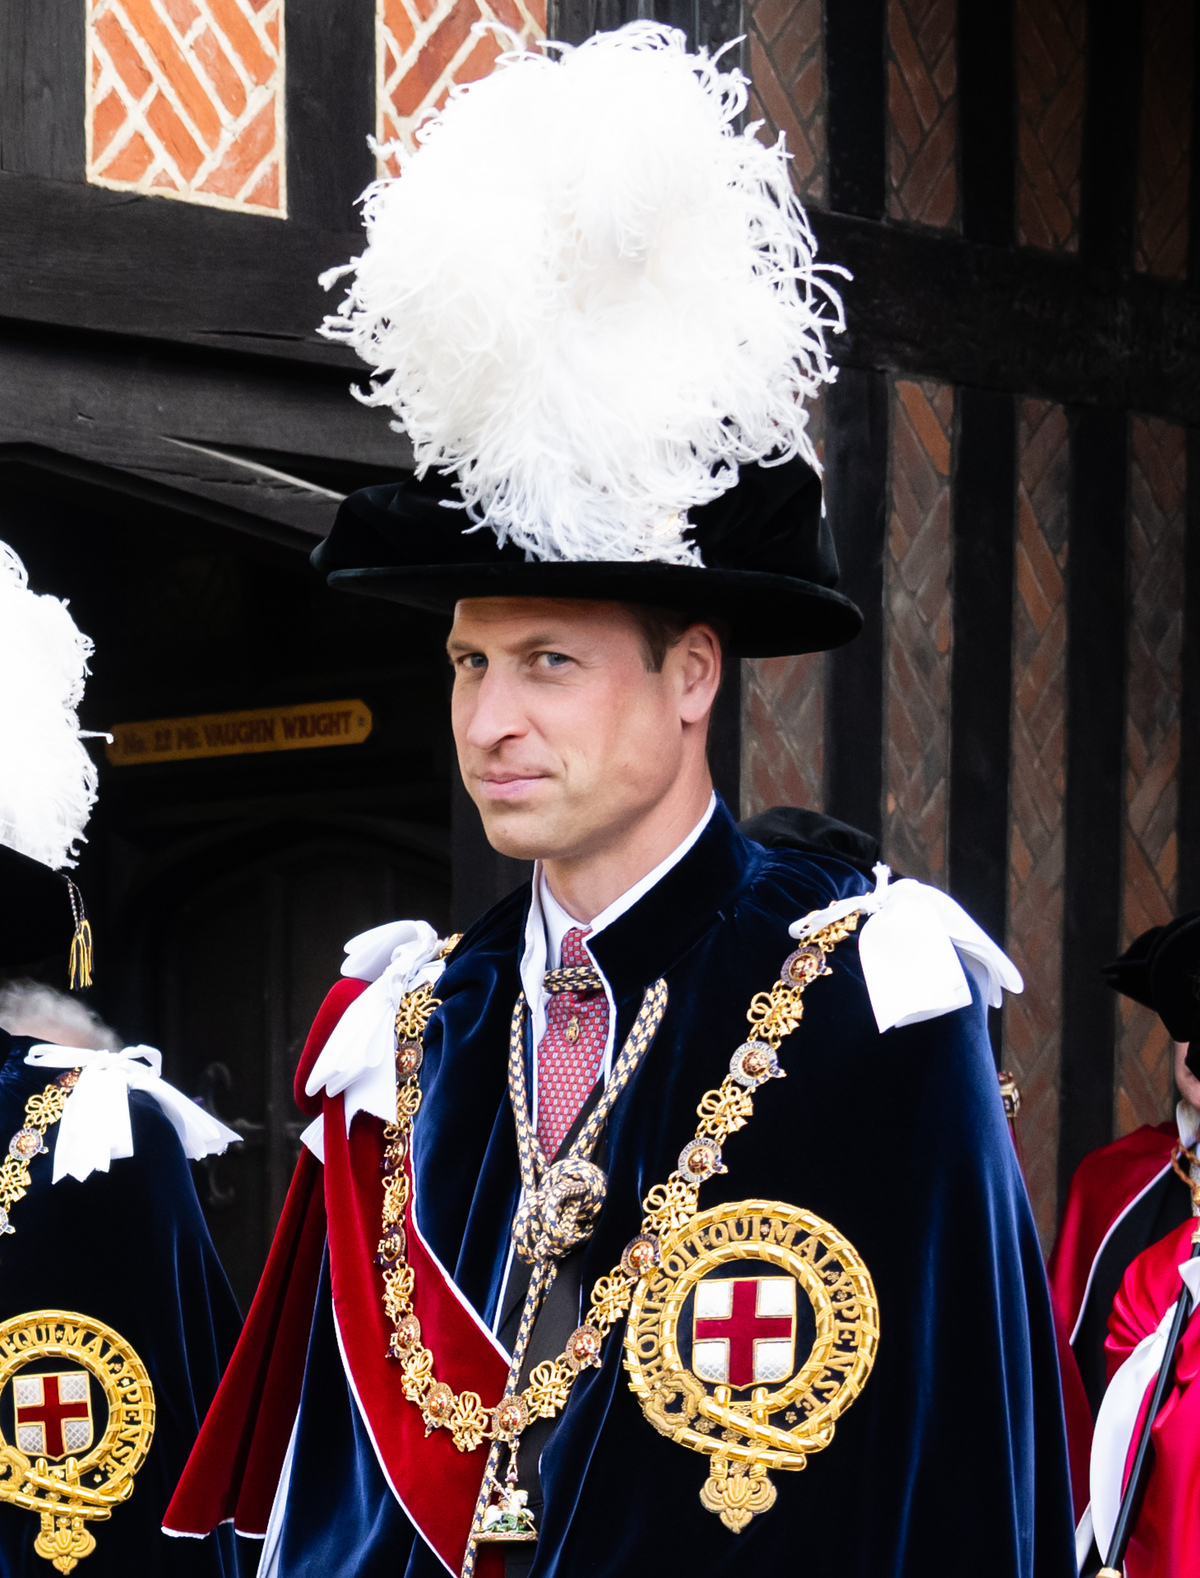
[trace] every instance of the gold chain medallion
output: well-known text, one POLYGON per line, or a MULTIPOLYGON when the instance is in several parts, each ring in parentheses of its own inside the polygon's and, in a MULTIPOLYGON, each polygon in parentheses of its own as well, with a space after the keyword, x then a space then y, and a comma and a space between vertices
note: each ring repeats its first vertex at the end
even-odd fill
POLYGON ((113 1508, 129 1498, 152 1441, 155 1424, 154 1392, 145 1368, 135 1350, 112 1328, 79 1313, 44 1310, 18 1316, 0 1325, 0 1499, 40 1515, 41 1527, 33 1548, 60 1572, 68 1573, 96 1547, 86 1521, 108 1519, 113 1508), (93 1402, 101 1400, 107 1416, 98 1431, 93 1402))
POLYGON ((749 1200, 704 1210, 659 1244, 659 1265, 641 1278, 633 1293, 625 1336, 625 1367, 649 1423, 673 1441, 713 1457, 710 1476, 700 1493, 702 1504, 735 1533, 774 1503, 776 1493, 767 1469, 803 1469, 807 1456, 830 1444, 836 1420, 858 1395, 874 1363, 879 1334, 878 1305, 870 1273, 849 1240, 813 1213, 777 1202, 749 1200))

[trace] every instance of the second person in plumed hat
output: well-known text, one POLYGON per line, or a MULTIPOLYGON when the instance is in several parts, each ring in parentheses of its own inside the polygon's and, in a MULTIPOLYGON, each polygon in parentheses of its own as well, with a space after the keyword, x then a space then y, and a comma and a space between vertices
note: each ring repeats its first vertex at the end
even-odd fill
MULTIPOLYGON (((125 1048, 82 1003, 27 982, 0 995, 0 1385, 0 1573, 11 1578, 75 1571, 97 1578, 133 1574, 147 1578, 231 1578, 238 1568, 231 1530, 201 1542, 174 1543, 161 1532, 162 1514, 240 1329, 240 1316, 200 1210, 187 1159, 213 1154, 239 1138, 160 1078, 161 1055, 151 1047, 125 1048)), ((97 777, 76 721, 91 649, 62 600, 30 590, 21 560, 0 542, 0 922, 0 976, 53 956, 86 977, 91 949, 78 891, 68 877, 95 797, 97 777)))

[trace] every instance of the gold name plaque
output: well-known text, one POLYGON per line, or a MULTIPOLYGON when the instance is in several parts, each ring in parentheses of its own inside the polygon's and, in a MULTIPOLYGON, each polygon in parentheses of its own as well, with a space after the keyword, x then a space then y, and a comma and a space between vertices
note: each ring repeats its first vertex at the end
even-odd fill
POLYGON ((373 732, 372 712, 360 699, 354 699, 118 724, 111 726, 112 741, 106 748, 107 761, 115 766, 137 765, 215 757, 361 744, 373 732))

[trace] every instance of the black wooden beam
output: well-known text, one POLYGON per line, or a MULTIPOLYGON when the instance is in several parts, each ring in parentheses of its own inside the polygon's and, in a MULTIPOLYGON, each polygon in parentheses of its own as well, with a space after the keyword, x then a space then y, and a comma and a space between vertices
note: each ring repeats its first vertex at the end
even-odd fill
MULTIPOLYGON (((853 216, 813 212, 821 258, 845 263, 856 277, 844 287, 851 332, 835 348, 844 363, 1022 392, 1069 403, 1129 408, 1179 421, 1200 423, 1200 296, 1184 287, 1130 273, 1116 274, 1066 260, 905 230, 853 216)), ((351 369, 359 365, 346 349, 323 341, 315 331, 332 302, 316 283, 320 271, 361 251, 362 234, 334 231, 0 172, 0 312, 10 319, 292 359, 351 369)))
MULTIPOLYGON (((1008 823, 1016 482, 1015 403, 1010 395, 965 387, 959 391, 953 490, 953 651, 951 695, 948 840, 950 891, 989 934, 1003 945, 1006 932, 1008 884, 1008 823)), ((998 1051, 1000 1027, 996 1013, 992 1040, 998 1051)))
POLYGON ((1200 422, 1200 296, 1181 285, 1166 284, 1143 274, 1118 274, 1027 251, 987 246, 814 211, 810 216, 822 258, 849 266, 855 278, 842 286, 850 330, 834 347, 839 362, 890 369, 950 382, 1009 390, 1067 403, 1137 410, 1186 422, 1200 422))
POLYGON ((1086 85, 1081 174, 1080 249, 1083 262, 1108 270, 1122 270, 1131 267, 1142 91, 1143 52, 1141 0, 1125 0, 1117 6, 1109 0, 1086 0, 1086 85))
POLYGON ((961 211, 963 233, 969 240, 1003 246, 1014 240, 1016 139, 1016 99, 1013 0, 960 0, 957 9, 957 64, 961 211))
POLYGON ((1200 907, 1200 431, 1193 429, 1187 435, 1187 477, 1184 588, 1184 621, 1182 655, 1181 735, 1178 779, 1179 799, 1178 832, 1179 843, 1178 904, 1179 911, 1200 907))
POLYGON ((1085 411, 1072 413, 1070 515, 1067 590, 1068 617, 1064 912, 1060 1102, 1059 1197, 1063 1198, 1074 1169, 1085 1154, 1112 1139, 1115 1054, 1116 996, 1102 983, 1099 967, 1118 953, 1120 940, 1126 710, 1127 530, 1129 471, 1126 414, 1085 411))
POLYGON ((288 177, 287 202, 290 221, 322 229, 354 231, 359 226, 354 201, 375 176, 375 159, 366 139, 375 132, 375 42, 374 9, 371 5, 330 5, 327 0, 289 0, 286 13, 288 177))
POLYGON ((882 829, 884 706, 883 581, 888 465, 888 418, 887 379, 880 373, 843 367, 836 383, 826 392, 826 490, 829 519, 839 557, 839 589, 857 603, 865 616, 864 630, 854 642, 828 655, 825 706, 825 807, 829 813, 880 838, 882 829))
POLYGON ((824 46, 828 112, 827 131, 829 206, 834 212, 879 220, 884 214, 886 141, 885 0, 826 0, 824 46))

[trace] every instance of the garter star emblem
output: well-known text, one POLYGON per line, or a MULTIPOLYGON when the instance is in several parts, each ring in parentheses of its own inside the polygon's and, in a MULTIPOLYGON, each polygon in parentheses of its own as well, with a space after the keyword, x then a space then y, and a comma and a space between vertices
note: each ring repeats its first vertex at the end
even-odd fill
POLYGON ((751 1200, 719 1206, 694 1216, 661 1244, 658 1263, 646 1267, 633 1291, 626 1331, 624 1364, 647 1419, 662 1434, 712 1458, 709 1477, 699 1494, 702 1504, 736 1534, 774 1503, 777 1494, 767 1470, 800 1470, 809 1456, 831 1444, 837 1419, 859 1394, 873 1366, 879 1335, 878 1304, 870 1273, 850 1241, 813 1213, 777 1202, 751 1200))
POLYGON ((61 1573, 69 1573, 97 1546, 87 1521, 110 1519, 113 1508, 129 1498, 153 1437, 155 1421, 154 1393, 146 1370, 133 1348, 114 1330, 85 1315, 47 1309, 19 1316, 0 1325, 0 1499, 39 1515, 41 1526, 33 1549, 61 1573))

